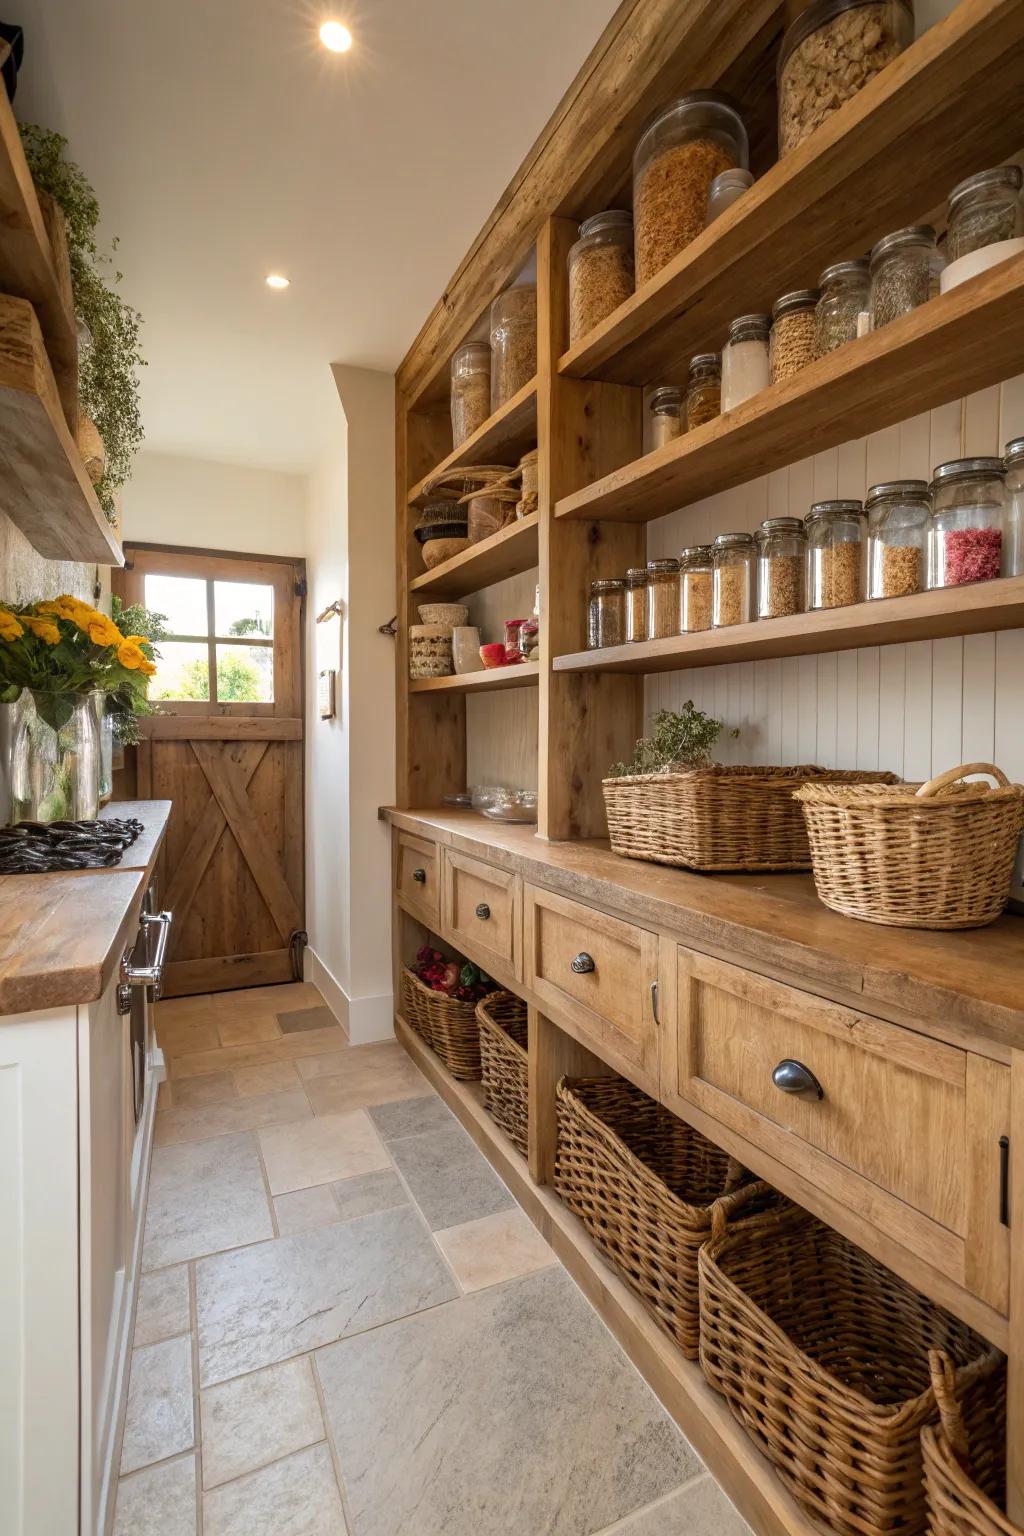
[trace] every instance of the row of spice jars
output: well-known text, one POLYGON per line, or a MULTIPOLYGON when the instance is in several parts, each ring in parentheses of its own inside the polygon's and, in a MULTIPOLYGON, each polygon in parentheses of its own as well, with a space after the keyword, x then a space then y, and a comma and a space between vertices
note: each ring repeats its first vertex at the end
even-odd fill
POLYGON ((452 357, 450 371, 450 396, 453 448, 458 449, 498 410, 535 376, 537 369, 537 295, 536 284, 516 283, 498 296, 490 307, 490 341, 470 341, 458 349, 452 357))
POLYGON ((658 449, 683 434, 716 418, 721 413, 722 365, 718 353, 703 353, 691 358, 686 389, 670 385, 662 386, 652 392, 649 402, 652 446, 658 449))

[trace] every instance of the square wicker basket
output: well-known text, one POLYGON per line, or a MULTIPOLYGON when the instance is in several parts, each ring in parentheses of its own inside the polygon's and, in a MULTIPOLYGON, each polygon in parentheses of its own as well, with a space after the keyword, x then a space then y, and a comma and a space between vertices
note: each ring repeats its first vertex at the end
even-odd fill
POLYGON ((528 1022, 527 1005, 512 993, 500 991, 491 994, 477 1006, 476 1013, 478 1027, 484 1107, 521 1153, 526 1157, 528 1148, 528 1022))

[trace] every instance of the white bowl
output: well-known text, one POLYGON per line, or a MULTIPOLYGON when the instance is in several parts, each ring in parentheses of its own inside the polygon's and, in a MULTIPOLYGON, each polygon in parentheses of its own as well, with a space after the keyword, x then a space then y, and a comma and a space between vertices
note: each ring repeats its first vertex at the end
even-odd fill
POLYGON ((962 257, 946 266, 940 277, 940 293, 947 293, 964 282, 998 265, 1009 258, 1024 252, 1024 237, 994 243, 962 257))

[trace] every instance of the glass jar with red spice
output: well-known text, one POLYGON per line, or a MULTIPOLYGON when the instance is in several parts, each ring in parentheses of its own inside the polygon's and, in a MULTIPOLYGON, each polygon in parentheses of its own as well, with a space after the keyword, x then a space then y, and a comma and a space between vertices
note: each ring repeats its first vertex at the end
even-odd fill
POLYGON ((505 620, 505 648, 507 665, 514 665, 524 661, 526 657, 521 636, 522 629, 528 620, 524 618, 505 620))
POLYGON ((929 588, 939 588, 978 582, 998 577, 1001 573, 1006 505, 1006 473, 1002 459, 994 457, 978 457, 948 463, 935 468, 932 488, 933 507, 929 535, 929 588))

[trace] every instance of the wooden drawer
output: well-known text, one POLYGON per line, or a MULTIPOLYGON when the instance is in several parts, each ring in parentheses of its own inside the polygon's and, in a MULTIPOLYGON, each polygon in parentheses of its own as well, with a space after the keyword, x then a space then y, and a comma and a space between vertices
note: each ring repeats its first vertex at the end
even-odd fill
POLYGON ((658 1034, 651 991, 658 975, 658 935, 528 884, 524 894, 524 920, 527 984, 556 1023, 564 1020, 573 1031, 607 1060, 653 1094, 657 1093, 658 1034))
POLYGON ((522 919, 522 883, 520 877, 450 849, 445 849, 443 855, 443 920, 446 936, 463 948, 469 957, 495 974, 498 979, 506 977, 521 981, 522 919))
POLYGON ((440 859, 438 845, 405 832, 397 832, 395 838, 395 891, 427 923, 436 930, 440 924, 440 859))

